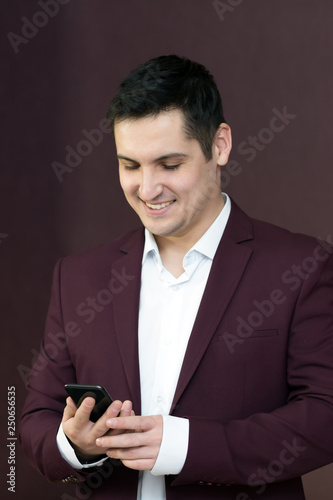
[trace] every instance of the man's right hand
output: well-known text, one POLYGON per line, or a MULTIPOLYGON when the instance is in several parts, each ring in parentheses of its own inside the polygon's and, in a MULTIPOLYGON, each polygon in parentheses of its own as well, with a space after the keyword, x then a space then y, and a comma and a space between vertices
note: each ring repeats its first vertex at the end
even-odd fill
POLYGON ((102 417, 95 423, 89 420, 90 414, 94 406, 95 402, 94 398, 90 397, 86 397, 78 409, 72 399, 67 397, 62 422, 62 426, 65 434, 68 438, 78 458, 81 462, 85 460, 92 460, 107 452, 107 448, 102 448, 96 445, 96 439, 105 435, 113 435, 117 433, 117 430, 112 430, 106 425, 106 421, 110 418, 121 416, 129 416, 134 415, 131 401, 120 402, 119 400, 113 401, 102 417))

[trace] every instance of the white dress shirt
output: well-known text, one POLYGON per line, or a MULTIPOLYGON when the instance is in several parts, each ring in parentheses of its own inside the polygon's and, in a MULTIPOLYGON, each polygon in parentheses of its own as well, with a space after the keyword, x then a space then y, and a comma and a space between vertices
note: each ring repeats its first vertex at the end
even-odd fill
MULTIPOLYGON (((156 242, 152 234, 146 228, 145 233, 145 243, 142 262, 138 336, 142 415, 154 415, 161 414, 163 418, 163 436, 159 454, 152 470, 140 472, 137 500, 166 500, 164 474, 179 474, 184 464, 188 448, 189 422, 186 418, 173 417, 169 414, 188 342, 208 278, 214 256, 222 236, 230 214, 231 204, 229 197, 223 192, 225 204, 219 215, 197 243, 188 251, 183 260, 183 274, 176 279, 163 265, 156 242)), ((78 469, 100 465, 105 459, 94 464, 82 465, 77 458, 60 425, 57 437, 57 443, 61 454, 73 467, 78 469)))

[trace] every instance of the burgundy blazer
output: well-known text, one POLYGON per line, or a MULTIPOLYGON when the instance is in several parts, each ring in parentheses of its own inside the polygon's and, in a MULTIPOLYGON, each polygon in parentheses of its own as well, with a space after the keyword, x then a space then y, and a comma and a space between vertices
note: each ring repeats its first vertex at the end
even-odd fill
MULTIPOLYGON (((208 499, 243 500, 257 499, 284 500, 305 500, 300 475, 333 461, 333 248, 326 243, 250 218, 232 201, 231 215, 216 253, 203 297, 190 338, 171 409, 171 415, 189 418, 190 423, 189 446, 185 464, 179 476, 166 476, 167 500, 208 499)), ((145 232, 141 229, 123 236, 113 243, 61 260, 55 268, 52 294, 41 351, 30 377, 27 398, 20 422, 20 440, 26 454, 34 466, 51 481, 80 481, 74 486, 78 499, 88 490, 92 499, 136 500, 137 474, 116 461, 107 461, 102 469, 94 472, 75 471, 60 455, 55 441, 65 403, 64 383, 98 384, 105 386, 114 399, 132 399, 136 414, 140 414, 140 389, 137 336, 141 265, 145 232)))

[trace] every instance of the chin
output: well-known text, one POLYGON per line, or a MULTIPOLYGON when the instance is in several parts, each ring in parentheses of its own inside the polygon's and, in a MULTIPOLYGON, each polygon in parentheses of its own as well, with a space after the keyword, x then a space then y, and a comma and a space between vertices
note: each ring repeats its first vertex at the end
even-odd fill
POLYGON ((150 229, 148 228, 151 233, 157 236, 166 237, 176 237, 180 232, 180 228, 158 228, 157 227, 150 229))

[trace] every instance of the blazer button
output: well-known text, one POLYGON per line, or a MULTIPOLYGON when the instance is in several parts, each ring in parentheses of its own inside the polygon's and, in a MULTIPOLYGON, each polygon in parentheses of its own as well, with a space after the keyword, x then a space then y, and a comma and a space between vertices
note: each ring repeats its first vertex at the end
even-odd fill
POLYGON ((66 484, 71 483, 78 483, 81 481, 78 478, 72 475, 69 476, 61 480, 61 482, 66 484))

